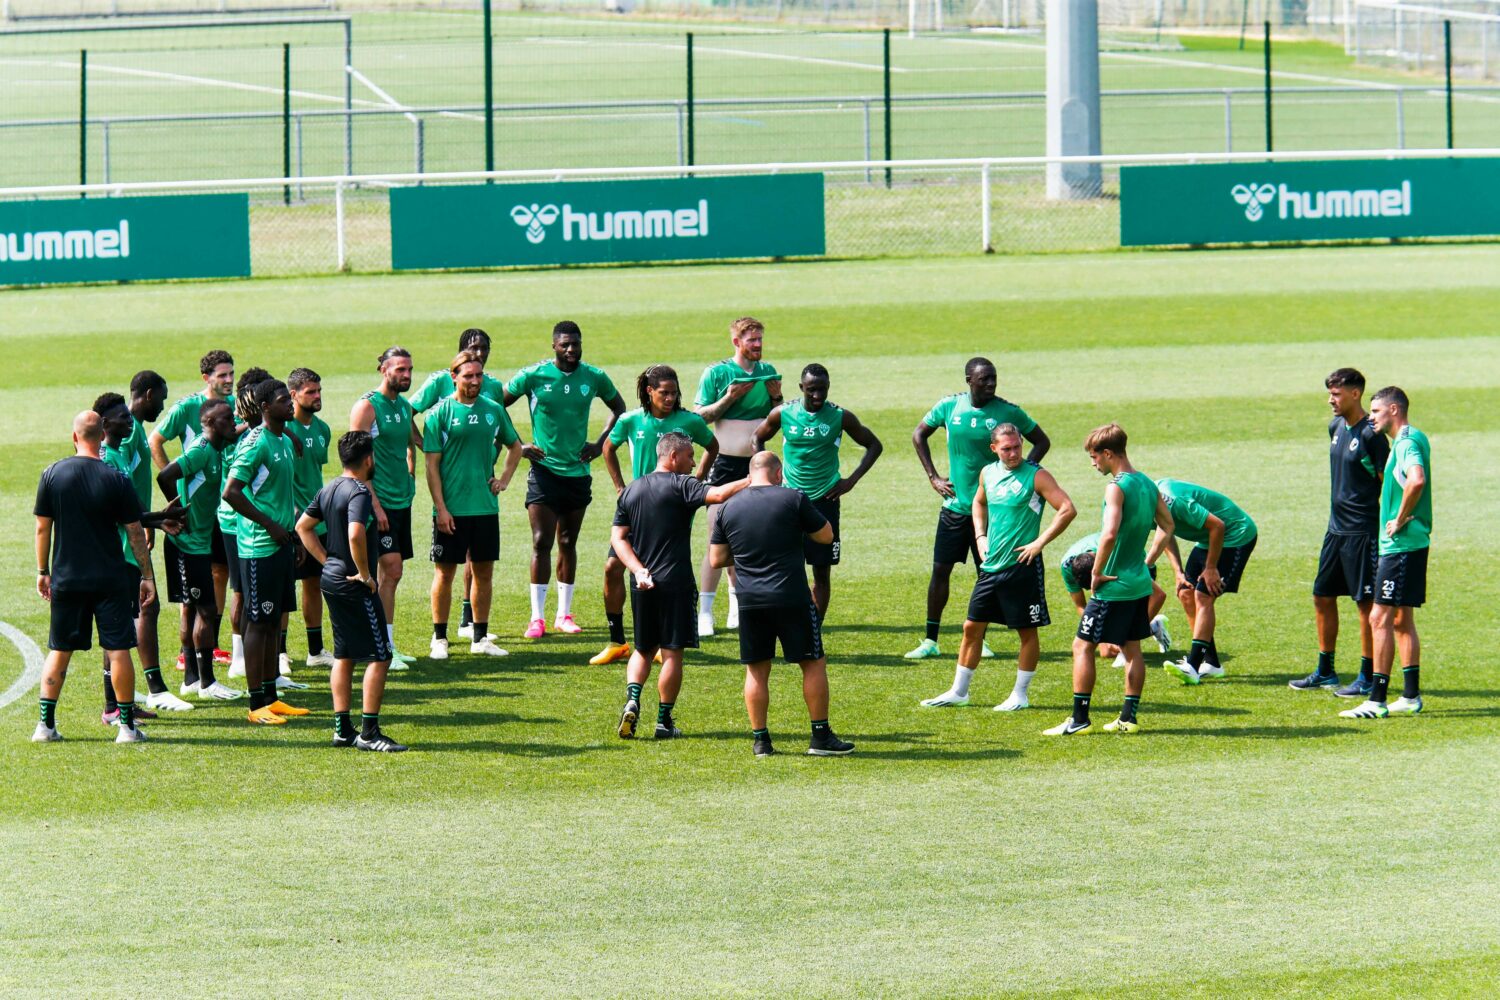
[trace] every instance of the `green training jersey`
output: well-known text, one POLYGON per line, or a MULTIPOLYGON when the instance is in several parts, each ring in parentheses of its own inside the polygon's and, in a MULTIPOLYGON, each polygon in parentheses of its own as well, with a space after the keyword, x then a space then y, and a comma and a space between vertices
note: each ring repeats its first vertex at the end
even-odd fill
POLYGON ((702 418, 690 410, 677 410, 663 418, 658 418, 644 408, 636 408, 621 415, 611 430, 609 440, 617 449, 628 440, 631 453, 631 480, 638 479, 653 472, 657 464, 656 446, 663 434, 675 431, 684 432, 697 446, 705 448, 714 440, 714 434, 702 418))
MULTIPOLYGON (((296 512, 293 502, 293 488, 295 453, 291 438, 286 434, 276 435, 260 426, 246 432, 238 444, 227 478, 244 483, 244 494, 258 510, 273 522, 289 530, 294 526, 296 512)), ((237 550, 240 558, 261 558, 275 553, 280 547, 271 537, 267 529, 243 516, 239 516, 237 526, 237 550)))
POLYGON ((1100 532, 1094 532, 1079 539, 1064 553, 1060 566, 1060 571, 1065 589, 1069 594, 1079 593, 1087 589, 1091 581, 1079 581, 1071 567, 1072 560, 1080 555, 1097 552, 1100 538, 1100 532))
POLYGON ((395 400, 391 400, 378 390, 370 390, 361 397, 372 405, 375 418, 370 429, 373 440, 374 472, 371 484, 381 507, 398 510, 410 508, 415 492, 415 481, 408 465, 408 448, 411 438, 413 408, 405 398, 398 394, 395 400))
POLYGON ((223 454, 211 444, 206 435, 201 435, 174 463, 182 470, 182 476, 178 483, 177 497, 186 510, 186 522, 183 530, 173 540, 176 547, 186 554, 205 555, 211 552, 213 530, 217 522, 217 512, 221 501, 223 454))
POLYGON ((498 514, 498 499, 489 489, 497 454, 497 446, 506 447, 518 441, 519 437, 503 405, 483 396, 477 397, 473 404, 466 404, 451 396, 436 405, 425 420, 422 449, 425 454, 440 454, 439 472, 446 509, 454 518, 498 514))
MULTIPOLYGON (((101 444, 100 454, 104 463, 122 474, 128 482, 131 478, 128 458, 123 451, 124 442, 122 440, 122 449, 111 448, 106 442, 101 444)), ((129 541, 128 534, 124 526, 119 526, 118 532, 126 562, 131 566, 139 570, 139 564, 136 559, 129 541)))
POLYGON ((785 485, 803 492, 812 500, 822 499, 840 479, 839 451, 842 439, 844 410, 828 401, 816 412, 807 410, 801 398, 783 405, 781 409, 785 485))
POLYGON ((595 397, 607 404, 619 397, 616 388, 603 370, 581 362, 573 372, 563 372, 551 359, 520 369, 504 387, 511 396, 528 398, 532 427, 532 440, 546 455, 541 465, 560 476, 580 477, 589 475, 588 465, 578 456, 588 439, 589 409, 595 397))
POLYGON ((1429 438, 1421 431, 1407 424, 1396 436, 1385 466, 1381 489, 1379 554, 1383 555, 1429 548, 1432 523, 1432 475, 1429 438), (1424 470, 1425 484, 1413 511, 1411 520, 1392 537, 1385 536, 1385 525, 1396 518, 1400 510, 1404 488, 1411 468, 1419 466, 1424 470))
POLYGON ((1121 520, 1115 543, 1105 567, 1096 569, 1101 575, 1118 577, 1101 585, 1093 596, 1103 601, 1127 601, 1149 596, 1152 591, 1152 582, 1145 561, 1146 547, 1155 526, 1155 513, 1157 501, 1157 487, 1144 473, 1135 471, 1112 478, 1124 495, 1121 520))
MULTIPOLYGON (((418 390, 408 398, 415 413, 424 413, 455 393, 456 385, 450 372, 446 370, 439 370, 431 373, 418 390)), ((479 395, 504 405, 504 382, 486 372, 482 376, 482 383, 479 395)))
MULTIPOLYGON (((302 444, 302 454, 294 460, 293 496, 298 518, 324 485, 323 470, 327 463, 331 434, 329 426, 314 414, 306 426, 294 418, 286 424, 286 431, 302 444)), ((317 526, 317 534, 326 535, 327 525, 320 520, 317 526)))
POLYGON ((184 449, 193 443, 202 433, 200 418, 201 408, 206 399, 205 390, 182 398, 169 409, 155 429, 164 440, 180 440, 184 449))
POLYGON ((151 509, 153 480, 152 473, 153 466, 149 444, 149 435, 144 422, 132 417, 132 431, 123 441, 120 449, 130 464, 130 470, 127 474, 134 488, 143 511, 151 509))
MULTIPOLYGON (((219 527, 222 534, 233 536, 238 533, 238 515, 221 496, 228 483, 228 470, 232 467, 238 446, 238 440, 227 444, 221 454, 221 469, 220 498, 216 511, 219 527)), ((250 431, 246 430, 241 439, 250 431)))
POLYGON ((1023 409, 997 396, 981 407, 974 407, 967 392, 944 397, 923 417, 926 425, 933 428, 944 427, 947 433, 948 475, 956 493, 942 505, 947 509, 967 516, 971 511, 980 471, 996 459, 990 447, 990 434, 995 427, 1003 423, 1013 423, 1023 435, 1033 432, 1037 424, 1023 409))
POLYGON ((983 468, 979 476, 985 492, 988 515, 987 555, 980 566, 984 572, 997 573, 1017 564, 1018 556, 1015 549, 1035 541, 1040 535, 1041 515, 1045 500, 1035 490, 1035 479, 1040 467, 1024 461, 1016 469, 1007 469, 1002 462, 996 461, 983 468))
POLYGON ((698 407, 712 405, 722 398, 729 385, 737 381, 753 381, 750 390, 721 415, 721 419, 734 420, 763 420, 775 405, 771 398, 767 383, 779 379, 779 374, 773 366, 763 361, 754 362, 751 371, 747 372, 731 357, 708 366, 701 376, 694 404, 698 407))
POLYGON ((1157 481, 1157 487, 1173 518, 1175 526, 1174 534, 1181 539, 1194 542, 1196 547, 1207 548, 1209 539, 1207 528, 1207 515, 1212 514, 1224 522, 1225 528, 1223 547, 1228 548, 1246 545, 1257 538, 1257 527, 1251 518, 1236 504, 1226 496, 1204 487, 1178 480, 1168 478, 1157 481))

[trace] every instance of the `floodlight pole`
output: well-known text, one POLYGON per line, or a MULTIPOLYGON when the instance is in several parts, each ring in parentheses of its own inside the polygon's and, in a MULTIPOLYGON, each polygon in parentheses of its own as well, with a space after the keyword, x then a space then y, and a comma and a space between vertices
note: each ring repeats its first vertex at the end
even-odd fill
MULTIPOLYGON (((1102 155, 1097 0, 1048 0, 1046 10, 1046 152, 1049 157, 1102 155)), ((1049 163, 1046 169, 1046 196, 1052 200, 1075 200, 1097 198, 1102 194, 1102 168, 1098 163, 1070 164, 1049 163)))

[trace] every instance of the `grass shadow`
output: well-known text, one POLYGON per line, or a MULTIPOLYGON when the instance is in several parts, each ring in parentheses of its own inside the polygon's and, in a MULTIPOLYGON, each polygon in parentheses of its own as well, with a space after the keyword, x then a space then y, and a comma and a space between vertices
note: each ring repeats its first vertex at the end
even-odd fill
POLYGON ((1363 735, 1364 730, 1351 726, 1318 725, 1312 726, 1289 726, 1250 726, 1213 729, 1209 728, 1182 728, 1150 729, 1146 731, 1154 735, 1170 735, 1200 737, 1258 739, 1292 739, 1341 737, 1363 735))

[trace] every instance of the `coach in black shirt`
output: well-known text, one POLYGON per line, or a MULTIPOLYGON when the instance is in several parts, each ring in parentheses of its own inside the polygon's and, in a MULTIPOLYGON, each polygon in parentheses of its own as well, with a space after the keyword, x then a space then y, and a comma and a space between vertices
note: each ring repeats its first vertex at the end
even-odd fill
POLYGON ((770 669, 778 640, 785 660, 799 663, 804 675, 803 690, 813 725, 808 755, 835 756, 850 753, 855 746, 836 737, 828 722, 829 693, 820 625, 805 577, 804 537, 823 545, 832 543, 833 528, 802 491, 782 487, 782 465, 775 453, 759 452, 750 463, 750 486, 722 508, 710 535, 710 560, 715 567, 736 566, 740 616, 739 629, 741 659, 746 665, 745 700, 752 727, 754 754, 760 758, 774 753, 767 726, 770 669))
POLYGON ((683 649, 698 647, 696 583, 690 548, 693 519, 698 508, 723 503, 749 485, 747 478, 712 487, 688 475, 694 464, 693 442, 680 431, 671 431, 658 438, 656 470, 633 481, 620 495, 612 528, 613 550, 634 576, 631 597, 635 647, 627 667, 627 696, 617 731, 621 738, 633 738, 640 712, 639 699, 654 656, 660 649, 662 665, 658 680, 659 704, 655 738, 668 739, 683 735, 673 722, 672 711, 680 689, 683 649))
POLYGON ((49 651, 41 683, 41 718, 32 738, 35 743, 61 740, 56 728, 55 710, 72 652, 91 648, 95 626, 107 657, 120 714, 117 742, 138 742, 145 738, 135 725, 133 664, 130 652, 137 644, 133 610, 135 571, 123 558, 122 532, 140 568, 138 600, 143 607, 157 599, 138 498, 128 479, 100 459, 103 430, 100 415, 87 410, 73 419, 75 455, 49 465, 40 477, 34 509, 36 523, 37 591, 50 605, 49 651))

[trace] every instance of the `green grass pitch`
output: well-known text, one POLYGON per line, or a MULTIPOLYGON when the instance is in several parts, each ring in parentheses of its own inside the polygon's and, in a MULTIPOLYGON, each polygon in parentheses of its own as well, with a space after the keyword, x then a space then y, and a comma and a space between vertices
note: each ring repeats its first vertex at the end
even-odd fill
MULTIPOLYGON (((496 336, 491 369, 506 373, 545 354, 551 322, 569 315, 584 327, 586 355, 626 387, 647 361, 670 360, 693 390, 703 365, 727 353, 726 322, 748 311, 768 322, 767 356, 790 376, 815 359, 831 369, 833 394, 883 437, 888 454, 848 500, 828 633, 835 728, 859 746, 850 759, 751 758, 732 634, 693 652, 677 715, 689 738, 668 746, 614 737, 624 671, 584 665, 604 639, 598 579, 609 506, 602 474, 580 546, 579 637, 524 641, 526 537, 520 495, 504 495, 495 625, 508 660, 421 662, 391 683, 383 720, 414 751, 394 758, 331 750, 327 681, 303 666, 313 716, 272 731, 247 727, 243 708, 205 706, 149 726, 150 745, 117 748, 100 722, 97 654, 78 654, 59 711, 65 744, 32 746, 35 689, 0 711, 0 995, 129 995, 702 996, 1487 996, 1500 978, 1500 932, 1495 921, 1499 684, 1492 562, 1496 435, 1484 423, 1500 385, 1492 248, 1431 246, 374 277, 19 291, 5 294, 0 619, 44 642, 46 608, 33 591, 30 506, 40 468, 66 452, 69 416, 148 365, 166 374, 174 397, 193 390, 200 353, 228 346, 241 368, 311 366, 324 374, 325 416, 339 432, 382 347, 403 342, 426 372, 450 356, 459 329, 478 323, 496 336), (1025 405, 1056 442, 1047 462, 1082 512, 1047 560, 1095 524, 1103 485, 1079 447, 1086 429, 1118 418, 1143 471, 1198 480, 1239 499, 1262 528, 1243 592, 1220 605, 1227 680, 1185 689, 1151 655, 1139 737, 1047 740, 1039 732, 1066 714, 1072 610, 1049 568, 1051 615, 1031 711, 1002 717, 987 710, 1010 689, 1014 640, 996 633, 967 711, 919 709, 949 683, 969 577, 957 570, 939 660, 913 665, 899 656, 918 641, 936 506, 909 446, 910 430, 976 353, 998 362, 1002 394, 1025 405), (1337 699, 1287 690, 1315 653, 1309 589, 1327 510, 1325 373, 1346 363, 1406 388, 1435 448, 1436 523, 1429 606, 1421 611, 1426 713, 1372 724, 1339 720, 1337 699)), ((429 565, 419 556, 399 591, 399 644, 424 651, 429 565)), ((794 670, 775 669, 771 723, 784 752, 798 749, 807 727, 794 670)), ((1119 674, 1102 665, 1095 710, 1106 719, 1120 699, 1119 674)), ((0 689, 22 672, 18 651, 0 643, 0 689)), ((1354 668, 1351 607, 1337 665, 1354 668)), ((1175 635, 1187 635, 1181 609, 1168 606, 1175 635)), ((293 656, 306 649, 294 616, 293 656)))

